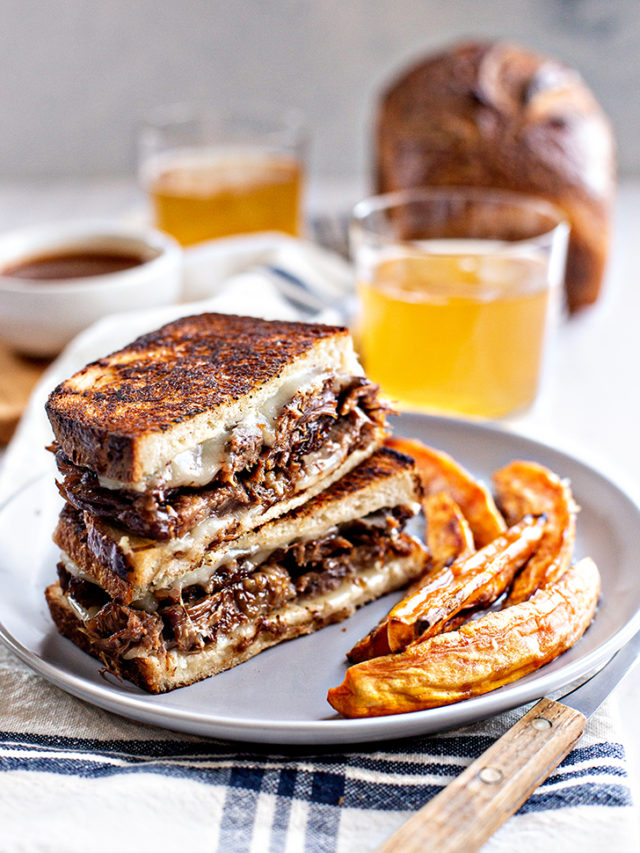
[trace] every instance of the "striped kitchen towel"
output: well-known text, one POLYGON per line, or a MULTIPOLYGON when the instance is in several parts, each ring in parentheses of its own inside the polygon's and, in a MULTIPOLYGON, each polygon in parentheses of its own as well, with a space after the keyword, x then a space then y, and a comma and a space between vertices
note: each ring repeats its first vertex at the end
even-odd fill
MULTIPOLYGON (((263 750, 244 744, 226 744, 173 733, 127 721, 73 699, 32 672, 0 646, 0 852, 79 853, 137 849, 163 851, 197 850, 225 853, 285 853, 354 853, 371 851, 493 742, 523 711, 515 711, 465 729, 434 736, 315 752, 263 750)), ((580 743, 516 814, 484 846, 485 853, 507 852, 544 853, 559 847, 563 853, 634 850, 635 830, 623 748, 616 740, 611 709, 606 706, 592 718, 580 743)))

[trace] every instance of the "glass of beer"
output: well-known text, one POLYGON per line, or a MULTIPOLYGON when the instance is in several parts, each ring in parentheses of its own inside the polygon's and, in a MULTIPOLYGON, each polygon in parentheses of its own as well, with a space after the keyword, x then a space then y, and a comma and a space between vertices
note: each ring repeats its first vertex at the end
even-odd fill
POLYGON ((367 373, 401 409, 482 418, 498 418, 526 409, 536 397, 549 327, 560 300, 569 228, 562 213, 548 202, 516 193, 485 189, 444 187, 402 191, 365 200, 355 207, 351 228, 351 246, 356 268, 359 309, 355 333, 367 373))
POLYGON ((154 224, 186 246, 215 238, 265 231, 275 231, 297 236, 301 229, 304 149, 306 138, 301 120, 295 113, 280 114, 267 106, 241 115, 223 115, 204 111, 185 105, 157 109, 140 130, 139 139, 140 180, 149 198, 154 224))

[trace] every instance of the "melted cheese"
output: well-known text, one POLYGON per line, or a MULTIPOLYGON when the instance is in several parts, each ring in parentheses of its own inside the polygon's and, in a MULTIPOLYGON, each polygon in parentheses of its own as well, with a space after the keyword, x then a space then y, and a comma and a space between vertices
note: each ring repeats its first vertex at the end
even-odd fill
MULTIPOLYGON (((163 543, 163 548, 166 553, 176 556, 193 551, 202 551, 208 543, 212 541, 221 530, 229 526, 231 520, 243 527, 246 519, 256 511, 254 506, 243 509, 230 511, 226 515, 211 517, 202 521, 181 537, 163 543)), ((303 467, 304 472, 296 483, 295 492, 299 493, 307 488, 321 476, 325 471, 337 468, 346 454, 346 450, 331 442, 327 442, 320 450, 302 457, 303 467)), ((284 489, 284 483, 273 482, 273 486, 275 490, 280 485, 284 489)))
MULTIPOLYGON (((211 482, 222 467, 228 456, 227 446, 234 431, 239 430, 246 431, 249 436, 261 437, 263 445, 272 446, 275 439, 275 424, 282 413, 300 391, 306 392, 320 386, 331 374, 318 368, 307 368, 283 383, 275 394, 249 412, 242 420, 223 429, 215 436, 180 453, 161 470, 141 481, 130 483, 98 475, 98 480, 101 487, 112 490, 124 490, 142 492, 152 489, 168 489, 186 486, 199 487, 211 482)), ((337 378, 344 381, 349 377, 345 375, 337 378)))
MULTIPOLYGON (((186 587, 196 584, 205 587, 209 580, 219 569, 233 561, 249 561, 247 574, 253 572, 277 550, 298 542, 303 542, 324 538, 340 530, 335 524, 318 531, 291 539, 285 532, 279 537, 273 540, 269 548, 261 548, 259 542, 246 549, 231 548, 214 561, 204 560, 200 565, 168 583, 160 581, 152 584, 144 594, 132 602, 132 606, 150 612, 157 610, 158 603, 153 592, 160 588, 182 591, 186 587)), ((61 552, 61 559, 68 572, 76 577, 95 583, 94 579, 81 570, 77 565, 65 552, 61 552)), ((372 526, 386 526, 386 507, 369 514, 362 519, 372 526)), ((405 505, 417 516, 421 509, 419 503, 412 503, 405 505)))

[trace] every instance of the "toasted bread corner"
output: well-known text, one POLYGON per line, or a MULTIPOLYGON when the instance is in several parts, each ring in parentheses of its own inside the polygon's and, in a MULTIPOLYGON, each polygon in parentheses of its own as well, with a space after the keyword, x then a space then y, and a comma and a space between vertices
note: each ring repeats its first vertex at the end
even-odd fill
POLYGON ((128 346, 90 364, 56 387, 49 397, 45 408, 59 445, 69 459, 104 476, 126 482, 137 482, 169 458, 217 433, 225 421, 239 420, 248 401, 274 392, 295 371, 306 365, 346 371, 358 366, 349 334, 345 328, 318 324, 264 320, 223 314, 203 314, 182 318, 137 339, 128 346))

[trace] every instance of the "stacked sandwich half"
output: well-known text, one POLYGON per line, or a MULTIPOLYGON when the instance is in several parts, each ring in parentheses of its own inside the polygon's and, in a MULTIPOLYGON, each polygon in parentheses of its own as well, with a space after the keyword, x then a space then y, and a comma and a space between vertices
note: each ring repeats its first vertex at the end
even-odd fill
POLYGON ((50 610, 59 631, 116 673, 153 692, 163 692, 220 672, 283 640, 309 632, 350 615, 356 607, 408 583, 423 571, 423 548, 402 529, 418 508, 420 489, 410 458, 381 447, 385 433, 385 406, 377 399, 377 388, 364 377, 345 329, 208 314, 178 320, 81 370, 54 390, 47 403, 64 504, 53 538, 61 550, 57 581, 46 590, 50 610))

